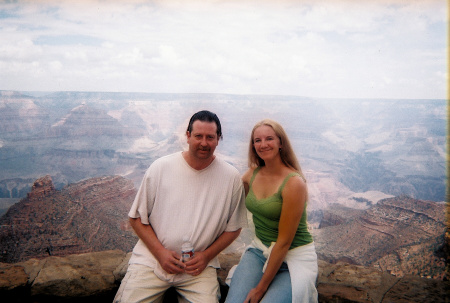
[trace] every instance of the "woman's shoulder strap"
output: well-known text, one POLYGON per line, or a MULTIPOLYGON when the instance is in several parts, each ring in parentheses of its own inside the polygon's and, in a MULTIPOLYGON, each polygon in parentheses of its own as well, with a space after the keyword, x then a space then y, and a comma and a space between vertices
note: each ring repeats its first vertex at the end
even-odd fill
POLYGON ((250 180, 249 186, 252 186, 252 184, 256 175, 261 168, 260 166, 259 166, 255 168, 253 172, 252 176, 250 180))
POLYGON ((301 174, 300 174, 297 172, 292 172, 288 174, 283 181, 279 189, 280 194, 283 190, 287 182, 291 177, 295 176, 299 176, 303 180, 305 181, 301 174))

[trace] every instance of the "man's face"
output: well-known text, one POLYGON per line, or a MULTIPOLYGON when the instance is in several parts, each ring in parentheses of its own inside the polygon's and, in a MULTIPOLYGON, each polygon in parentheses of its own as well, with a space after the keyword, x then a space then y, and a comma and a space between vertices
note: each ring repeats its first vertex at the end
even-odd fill
POLYGON ((189 152, 194 158, 202 160, 208 159, 213 156, 216 147, 217 147, 219 140, 217 133, 217 126, 215 122, 208 122, 197 120, 192 124, 192 131, 187 133, 187 141, 189 145, 189 152))

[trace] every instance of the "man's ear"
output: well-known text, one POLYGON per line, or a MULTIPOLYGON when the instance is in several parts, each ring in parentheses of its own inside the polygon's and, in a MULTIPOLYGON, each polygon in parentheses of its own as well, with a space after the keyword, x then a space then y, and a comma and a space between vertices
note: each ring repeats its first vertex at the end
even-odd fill
POLYGON ((190 142, 191 135, 189 131, 186 131, 186 141, 188 145, 190 142))

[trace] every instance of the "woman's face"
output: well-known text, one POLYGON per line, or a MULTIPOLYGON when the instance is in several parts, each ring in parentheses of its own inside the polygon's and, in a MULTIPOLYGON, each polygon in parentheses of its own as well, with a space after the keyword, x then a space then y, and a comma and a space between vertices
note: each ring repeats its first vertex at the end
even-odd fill
POLYGON ((279 156, 279 151, 281 147, 281 140, 276 134, 272 127, 265 125, 263 125, 256 128, 253 134, 253 145, 258 156, 265 161, 273 158, 279 156))

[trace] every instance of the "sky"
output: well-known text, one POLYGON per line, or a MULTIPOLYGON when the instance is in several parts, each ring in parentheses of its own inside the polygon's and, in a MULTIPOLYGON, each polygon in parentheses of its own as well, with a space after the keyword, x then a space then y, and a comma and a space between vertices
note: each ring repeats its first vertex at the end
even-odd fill
POLYGON ((388 98, 411 99, 446 99, 448 80, 448 2, 444 0, 334 0, 322 1, 266 0, 254 1, 246 0, 162 1, 140 0, 42 0, 16 1, 0 0, 0 90, 37 91, 93 91, 116 92, 197 93, 291 95, 318 98, 388 98))

